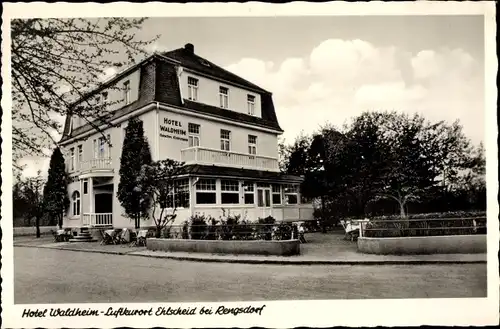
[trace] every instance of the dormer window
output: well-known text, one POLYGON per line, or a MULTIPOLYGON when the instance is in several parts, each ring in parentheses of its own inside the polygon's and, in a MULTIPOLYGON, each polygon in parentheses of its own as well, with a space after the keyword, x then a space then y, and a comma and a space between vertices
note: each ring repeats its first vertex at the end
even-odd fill
POLYGON ((123 85, 124 98, 125 104, 126 105, 130 104, 130 98, 131 100, 130 93, 131 92, 130 85, 130 81, 128 80, 124 82, 123 85))
POLYGON ((219 89, 220 103, 220 107, 226 109, 228 108, 228 94, 229 92, 227 87, 220 86, 219 89))
POLYGON ((210 67, 210 65, 206 60, 202 59, 199 60, 201 64, 205 66, 210 67))
POLYGON ((247 100, 248 114, 254 116, 255 114, 255 96, 253 95, 247 95, 247 100))
POLYGON ((107 106, 108 100, 108 92, 103 92, 102 95, 101 100, 101 104, 100 104, 103 110, 105 110, 107 106))
POLYGON ((73 147, 71 148, 70 149, 70 170, 71 172, 75 171, 76 163, 75 152, 75 148, 73 147))
POLYGON ((198 79, 192 77, 188 77, 188 99, 193 101, 197 101, 198 97, 197 98, 198 90, 198 79))

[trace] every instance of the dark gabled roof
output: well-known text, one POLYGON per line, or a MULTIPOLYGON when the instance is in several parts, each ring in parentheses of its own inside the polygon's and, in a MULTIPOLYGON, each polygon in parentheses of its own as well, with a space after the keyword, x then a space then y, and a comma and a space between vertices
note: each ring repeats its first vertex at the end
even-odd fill
MULTIPOLYGON (((115 120, 140 108, 150 103, 157 102, 195 112, 223 118, 283 132, 278 122, 272 98, 272 94, 252 83, 231 73, 216 65, 194 54, 192 44, 185 47, 158 55, 154 55, 134 66, 140 70, 139 95, 138 100, 112 112, 106 119, 115 120), (230 84, 231 83, 256 92, 261 96, 261 118, 234 111, 187 100, 181 98, 179 82, 177 75, 177 65, 208 76, 215 79, 221 79, 230 84)), ((75 136, 93 130, 99 121, 76 128, 70 131, 71 117, 67 115, 61 143, 75 136)), ((116 77, 84 97, 89 97, 94 93, 98 92, 117 79, 116 77)), ((125 72, 131 72, 128 68, 125 72)))
POLYGON ((186 174, 194 176, 199 175, 199 176, 224 177, 239 177, 243 179, 271 181, 275 182, 302 183, 303 177, 288 175, 278 172, 265 171, 227 167, 223 167, 212 165, 194 165, 188 165, 184 166, 180 174, 186 174))
POLYGON ((261 126, 266 128, 270 128, 282 131, 277 121, 272 121, 239 112, 229 110, 214 106, 212 106, 184 99, 184 107, 188 110, 201 113, 208 114, 223 118, 245 123, 261 126))
POLYGON ((193 45, 188 43, 185 47, 170 51, 161 53, 161 55, 179 61, 182 66, 188 69, 191 69, 201 73, 246 87, 264 93, 270 93, 260 87, 234 74, 199 56, 195 54, 193 45))

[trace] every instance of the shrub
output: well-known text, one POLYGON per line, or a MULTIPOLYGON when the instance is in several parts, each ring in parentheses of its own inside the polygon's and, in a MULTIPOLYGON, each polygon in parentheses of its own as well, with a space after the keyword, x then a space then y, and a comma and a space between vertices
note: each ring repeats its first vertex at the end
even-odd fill
POLYGON ((242 219, 242 214, 232 215, 228 211, 226 216, 226 210, 222 208, 223 212, 223 218, 220 219, 220 233, 221 239, 226 240, 248 240, 253 238, 254 232, 254 226, 245 218, 242 219))
POLYGON ((219 224, 221 222, 209 216, 208 218, 208 222, 206 238, 208 240, 217 240, 220 234, 219 224))
POLYGON ((170 226, 163 228, 163 238, 168 239, 172 238, 171 226, 170 226))
POLYGON ((274 232, 274 236, 276 240, 290 240, 292 237, 293 227, 291 223, 280 223, 275 227, 274 232))
POLYGON ((259 218, 257 224, 258 224, 255 230, 256 232, 256 238, 262 240, 271 240, 272 238, 273 225, 276 223, 276 219, 271 216, 269 216, 265 218, 259 218))
POLYGON ((189 223, 188 221, 184 221, 182 227, 181 236, 182 234, 182 239, 189 239, 189 223))
POLYGON ((207 221, 205 217, 205 215, 196 214, 192 216, 191 217, 189 221, 190 227, 191 239, 202 240, 200 239, 205 239, 205 237, 207 233, 207 221))

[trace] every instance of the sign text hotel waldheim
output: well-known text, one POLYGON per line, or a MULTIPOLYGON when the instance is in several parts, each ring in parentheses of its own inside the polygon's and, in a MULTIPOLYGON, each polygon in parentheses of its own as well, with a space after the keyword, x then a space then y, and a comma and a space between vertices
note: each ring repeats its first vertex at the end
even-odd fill
POLYGON ((164 118, 163 120, 163 124, 160 124, 160 137, 174 139, 184 141, 188 141, 188 139, 181 136, 187 136, 187 132, 180 121, 174 120, 168 118, 164 118))

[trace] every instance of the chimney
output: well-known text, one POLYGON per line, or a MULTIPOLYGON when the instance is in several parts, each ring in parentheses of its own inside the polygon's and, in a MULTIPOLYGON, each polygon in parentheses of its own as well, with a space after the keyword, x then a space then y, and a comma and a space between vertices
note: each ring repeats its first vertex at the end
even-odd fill
POLYGON ((184 47, 186 51, 191 52, 189 53, 194 53, 194 45, 190 43, 186 43, 184 47))

